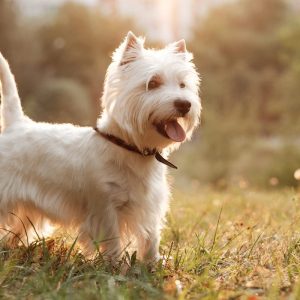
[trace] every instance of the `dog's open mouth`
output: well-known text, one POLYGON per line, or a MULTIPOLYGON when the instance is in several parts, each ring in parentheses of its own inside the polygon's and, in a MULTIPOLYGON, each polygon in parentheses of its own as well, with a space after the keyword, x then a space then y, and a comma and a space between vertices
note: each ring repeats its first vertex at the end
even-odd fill
POLYGON ((174 120, 163 121, 157 124, 155 124, 155 126, 158 132, 165 137, 166 137, 174 141, 175 142, 182 142, 185 140, 186 136, 186 134, 184 130, 177 120, 176 119, 174 120))

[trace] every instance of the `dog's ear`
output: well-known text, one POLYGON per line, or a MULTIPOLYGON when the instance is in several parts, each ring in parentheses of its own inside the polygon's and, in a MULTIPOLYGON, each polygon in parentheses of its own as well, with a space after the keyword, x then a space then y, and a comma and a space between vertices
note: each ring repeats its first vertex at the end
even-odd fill
POLYGON ((185 60, 190 61, 194 58, 193 57, 192 53, 189 52, 186 47, 186 43, 184 39, 182 39, 169 45, 168 47, 173 53, 181 55, 185 60))
POLYGON ((173 44, 174 49, 175 47, 176 52, 181 53, 186 53, 187 51, 186 47, 186 43, 184 39, 182 39, 174 43, 173 44))
POLYGON ((133 49, 138 49, 138 50, 142 48, 141 42, 138 37, 137 37, 130 31, 129 31, 125 39, 125 41, 126 45, 124 50, 127 51, 129 51, 133 49))
POLYGON ((137 37, 130 31, 129 31, 124 41, 121 45, 117 51, 119 52, 120 50, 119 62, 121 66, 132 62, 136 60, 141 54, 143 47, 143 41, 142 39, 137 37))

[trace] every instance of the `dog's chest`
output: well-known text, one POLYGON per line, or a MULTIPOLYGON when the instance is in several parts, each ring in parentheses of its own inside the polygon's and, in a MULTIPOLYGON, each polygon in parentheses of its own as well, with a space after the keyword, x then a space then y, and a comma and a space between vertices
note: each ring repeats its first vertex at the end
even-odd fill
POLYGON ((163 175, 157 174, 144 174, 144 176, 135 173, 130 170, 122 170, 115 179, 107 182, 106 186, 111 200, 116 208, 120 210, 127 209, 133 206, 136 208, 140 206, 144 207, 150 204, 158 195, 158 193, 164 189, 164 184, 163 175), (157 180, 159 176, 161 179, 157 180))

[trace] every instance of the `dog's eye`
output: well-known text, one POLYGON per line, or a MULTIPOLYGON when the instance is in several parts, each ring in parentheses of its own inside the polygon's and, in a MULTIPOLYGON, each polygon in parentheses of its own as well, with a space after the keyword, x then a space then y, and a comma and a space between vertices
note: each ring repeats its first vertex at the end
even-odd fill
POLYGON ((185 88, 185 84, 184 83, 180 83, 180 88, 185 88))
POLYGON ((158 88, 161 84, 159 81, 153 79, 149 81, 148 86, 148 90, 150 90, 158 88))

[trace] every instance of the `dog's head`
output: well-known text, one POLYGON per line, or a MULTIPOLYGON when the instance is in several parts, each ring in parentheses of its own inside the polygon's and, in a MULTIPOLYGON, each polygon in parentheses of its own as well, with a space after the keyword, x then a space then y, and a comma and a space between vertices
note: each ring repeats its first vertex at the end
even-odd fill
POLYGON ((199 77, 192 62, 192 54, 187 51, 184 39, 173 43, 160 50, 144 49, 144 40, 136 37, 133 33, 129 32, 124 41, 113 55, 113 60, 107 71, 102 102, 104 113, 108 118, 112 118, 136 146, 142 149, 146 147, 159 149, 168 148, 174 148, 191 137, 193 130, 199 122, 201 109, 199 94, 199 77))

